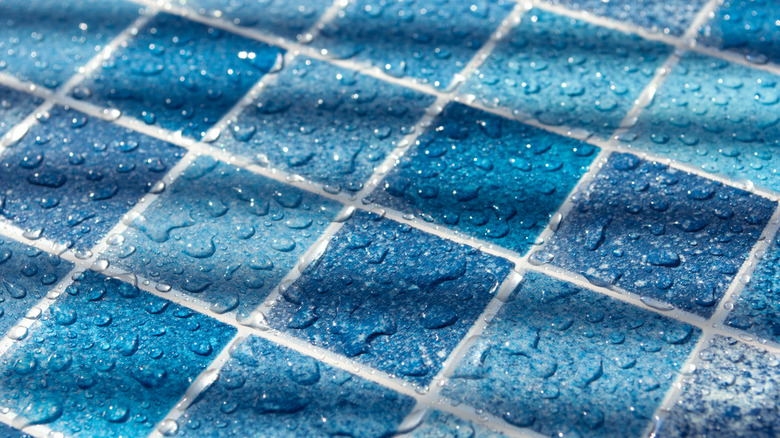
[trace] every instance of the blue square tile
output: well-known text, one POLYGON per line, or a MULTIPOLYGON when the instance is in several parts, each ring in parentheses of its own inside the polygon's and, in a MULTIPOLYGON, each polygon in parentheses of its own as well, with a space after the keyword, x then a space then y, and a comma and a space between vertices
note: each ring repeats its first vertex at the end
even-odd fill
POLYGON ((546 262, 583 275, 595 284, 608 287, 613 285, 643 297, 648 297, 701 316, 710 316, 767 224, 776 205, 765 198, 654 162, 644 161, 630 154, 613 154, 592 182, 573 198, 574 206, 544 248, 533 256, 540 262, 546 262))
POLYGON ((480 315, 511 268, 510 262, 479 252, 472 248, 450 242, 405 225, 358 211, 334 237, 323 256, 292 285, 282 292, 282 299, 269 311, 268 320, 272 327, 409 381, 423 385, 428 384, 440 369, 443 362, 480 315))
POLYGON ((332 22, 328 23, 314 41, 314 45, 327 50, 330 55, 343 59, 349 58, 381 68, 390 75, 399 77, 406 76, 439 88, 446 88, 477 52, 488 40, 514 6, 514 2, 503 0, 486 0, 478 2, 463 2, 452 0, 358 0, 350 3, 332 22))
POLYGON ((510 424, 531 428, 548 436, 616 437, 640 437, 645 430, 699 336, 699 331, 693 327, 569 284, 530 272, 523 284, 503 307, 459 365, 443 391, 444 395, 501 417, 510 424))
POLYGON ((298 436, 302 437, 323 436, 392 437, 406 415, 414 406, 414 400, 368 381, 257 337, 250 337, 241 343, 221 371, 217 380, 179 419, 179 436, 198 437, 235 437, 256 436, 260 430, 263 436, 274 437, 298 436))
POLYGON ((0 243, 0 333, 5 333, 23 317, 27 311, 45 296, 72 269, 73 264, 34 248, 3 238, 0 243))
POLYGON ((423 419, 420 424, 403 437, 414 438, 441 437, 454 438, 464 437, 479 438, 503 438, 507 436, 492 430, 483 425, 476 423, 436 410, 431 410, 423 419))
POLYGON ((533 8, 523 15, 520 22, 497 46, 493 52, 464 86, 462 92, 474 95, 486 105, 518 112, 548 125, 582 129, 604 138, 612 134, 633 106, 634 102, 672 51, 670 47, 635 36, 533 8))
POLYGON ((430 129, 400 161, 371 196, 373 201, 406 212, 420 215, 427 220, 450 227, 474 237, 487 240, 524 254, 548 223, 550 216, 558 209, 597 155, 598 147, 554 134, 459 104, 453 104, 447 107, 430 129))
POLYGON ((717 59, 688 52, 663 83, 650 105, 642 111, 636 124, 624 138, 625 143, 639 150, 670 157, 714 173, 721 173, 738 180, 750 180, 756 185, 780 191, 780 96, 779 77, 768 73, 717 59))
POLYGON ((0 210, 3 217, 18 226, 30 230, 32 236, 38 235, 60 242, 66 242, 81 250, 90 248, 113 227, 128 210, 163 177, 164 173, 177 162, 184 153, 183 149, 105 121, 56 106, 39 123, 32 126, 21 140, 4 151, 0 158, 0 210))
POLYGON ((33 112, 36 107, 44 101, 31 95, 5 87, 0 86, 0 139, 4 135, 20 122, 33 112))
POLYGON ((209 364, 235 333, 235 329, 141 291, 131 285, 91 272, 85 272, 41 318, 27 338, 14 344, 0 363, 0 403, 22 416, 27 424, 46 424, 53 429, 67 434, 99 437, 146 436, 175 404, 193 381, 209 364))
POLYGON ((780 291, 780 272, 778 268, 780 261, 780 242, 776 236, 750 276, 750 281, 738 295, 732 296, 733 302, 733 307, 727 317, 726 324, 733 327, 744 330, 758 337, 780 343, 780 291))
POLYGON ((545 0, 551 3, 573 9, 585 11, 597 15, 602 16, 623 22, 627 22, 650 29, 657 32, 679 36, 683 35, 692 24, 695 18, 705 4, 707 0, 693 0, 689 1, 673 0, 562 0, 545 0))
POLYGON ((66 5, 57 0, 10 0, 0 3, 0 72, 12 74, 21 80, 33 82, 53 89, 65 82, 112 40, 139 17, 139 6, 126 1, 80 0, 69 0, 66 5))
POLYGON ((760 64, 768 62, 780 63, 780 4, 775 0, 726 0, 715 12, 713 17, 701 30, 698 42, 711 47, 739 52, 745 55, 748 60, 760 64))
POLYGON ((695 363, 695 368, 687 379, 680 399, 660 423, 655 436, 660 438, 701 436, 714 437, 754 438, 759 437, 769 438, 777 436, 780 423, 780 410, 778 406, 780 391, 778 387, 780 359, 777 355, 740 343, 733 339, 717 335, 700 354, 695 363))
POLYGON ((357 191, 405 135, 409 133, 435 99, 429 96, 319 61, 298 58, 293 64, 284 68, 277 79, 262 91, 255 105, 249 106, 238 118, 229 133, 225 133, 216 143, 220 147, 258 160, 329 186, 333 190, 357 191))
POLYGON ((119 50, 72 93, 75 98, 85 100, 97 105, 120 109, 124 114, 173 131, 181 131, 186 135, 199 139, 226 113, 276 64, 281 49, 168 14, 159 14, 148 24, 124 47, 119 50))
POLYGON ((298 260, 330 223, 340 208, 340 204, 206 157, 200 157, 143 213, 129 224, 121 243, 108 248, 106 255, 112 264, 192 294, 214 305, 213 310, 219 312, 236 310, 242 315, 253 310, 295 265, 298 260))
POLYGON ((298 35, 304 33, 316 23, 324 11, 331 5, 331 1, 323 0, 185 0, 179 3, 192 10, 205 15, 219 17, 240 26, 254 29, 295 40, 298 35))

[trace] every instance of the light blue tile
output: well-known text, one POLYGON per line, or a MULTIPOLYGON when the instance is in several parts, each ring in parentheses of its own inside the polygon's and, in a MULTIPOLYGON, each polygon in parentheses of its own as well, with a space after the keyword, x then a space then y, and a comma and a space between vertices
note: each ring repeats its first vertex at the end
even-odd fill
POLYGON ((443 390, 444 395, 501 417, 508 423, 521 427, 528 427, 549 436, 610 437, 639 437, 643 434, 699 336, 698 329, 578 287, 534 273, 529 273, 514 297, 507 302, 464 358, 443 390))
POLYGON ((257 337, 250 337, 238 347, 221 371, 218 379, 180 418, 179 436, 198 437, 238 437, 262 435, 268 437, 323 437, 328 436, 391 437, 414 404, 414 400, 368 381, 257 337))
POLYGON ((254 105, 249 106, 239 117, 228 133, 224 133, 215 144, 231 152, 239 153, 326 185, 330 191, 345 190, 352 192, 359 190, 385 158, 413 128, 434 100, 434 96, 426 95, 319 61, 299 57, 293 64, 286 67, 261 93, 254 105))
POLYGON ((661 422, 655 436, 660 438, 675 437, 696 437, 770 438, 777 437, 780 419, 778 380, 780 380, 780 359, 777 355, 740 343, 733 339, 717 335, 699 355, 692 373, 686 380, 680 400, 661 422))
POLYGON ((441 438, 504 438, 506 435, 494 431, 481 424, 472 422, 437 410, 431 410, 423 419, 420 424, 407 434, 402 437, 415 438, 426 438, 430 437, 441 438))
POLYGON ((28 116, 37 106, 44 101, 31 95, 8 88, 0 86, 0 138, 28 116))
POLYGON ((4 334, 24 316, 28 310, 44 297, 72 269, 73 264, 35 248, 30 247, 3 237, 0 241, 0 333, 4 334))
POLYGON ((775 0, 726 0, 715 12, 713 17, 701 30, 698 42, 714 48, 735 51, 745 55, 749 61, 761 64, 769 62, 780 63, 780 4, 775 0))
POLYGON ((209 364, 235 333, 235 329, 141 291, 129 284, 106 278, 97 273, 85 272, 42 316, 26 339, 15 343, 0 361, 0 403, 23 417, 25 424, 44 424, 69 436, 113 437, 122 436, 146 436, 183 395, 192 382, 209 364))
POLYGON ((445 359, 478 318, 512 267, 509 262, 423 232, 405 225, 358 211, 333 238, 323 256, 303 273, 299 279, 282 293, 282 299, 269 311, 268 320, 272 327, 409 381, 423 385, 427 385, 440 369, 445 359))
POLYGON ((637 25, 661 33, 682 36, 692 24, 695 18, 705 4, 706 0, 581 0, 545 0, 551 3, 573 9, 580 10, 629 24, 637 25))
POLYGON ((523 15, 520 23, 504 38, 463 88, 464 93, 472 94, 485 105, 518 112, 537 119, 544 124, 581 129, 603 138, 610 136, 633 106, 634 102, 672 51, 670 47, 638 37, 537 9, 532 9, 523 15))
POLYGON ((94 0, 5 0, 0 5, 0 73, 7 73, 25 81, 30 81, 53 89, 64 83, 92 58, 106 45, 139 17, 139 6, 130 2, 94 0))
POLYGON ((166 171, 176 164, 183 154, 183 149, 105 121, 56 106, 37 124, 33 125, 22 139, 0 155, 0 207, 3 217, 17 226, 31 231, 31 236, 39 235, 58 242, 65 242, 80 250, 89 249, 112 228, 128 210, 162 178, 166 171))
POLYGON ((332 3, 326 0, 185 0, 179 3, 195 12, 211 17, 216 16, 240 26, 251 28, 288 38, 294 41, 298 35, 306 31, 318 21, 322 14, 332 3))
POLYGON ((512 9, 514 2, 503 0, 484 0, 464 2, 452 0, 358 0, 350 3, 332 22, 328 23, 314 41, 316 47, 326 49, 331 56, 370 64, 380 68, 390 75, 399 77, 406 76, 439 88, 447 88, 456 74, 460 72, 483 45, 512 9))
POLYGON ((373 201, 423 218, 520 253, 525 253, 534 242, 598 153, 598 147, 554 134, 459 104, 449 105, 414 147, 403 156, 400 161, 370 197, 373 201))
POLYGON ((643 110, 637 123, 625 138, 624 143, 639 150, 673 158, 710 172, 723 174, 737 180, 751 180, 755 185, 780 190, 780 97, 779 76, 714 58, 688 52, 663 83, 650 106, 643 110))
POLYGON ((100 106, 115 108, 127 115, 169 130, 180 131, 199 140, 226 113, 274 66, 283 50, 271 46, 168 14, 159 14, 136 35, 127 45, 115 51, 112 56, 83 83, 73 91, 72 96, 100 106))
POLYGON ((339 210, 340 204, 206 157, 200 157, 141 215, 131 222, 121 243, 108 248, 105 255, 113 264, 190 294, 213 305, 213 310, 220 313, 235 310, 240 314, 252 311, 294 266, 300 257, 321 234, 339 210))
POLYGON ((633 155, 613 154, 592 182, 573 197, 574 206, 544 247, 533 258, 539 262, 547 262, 585 276, 595 284, 609 287, 613 285, 643 297, 648 297, 701 316, 709 317, 760 236, 776 206, 768 199, 654 162, 644 161, 633 155))

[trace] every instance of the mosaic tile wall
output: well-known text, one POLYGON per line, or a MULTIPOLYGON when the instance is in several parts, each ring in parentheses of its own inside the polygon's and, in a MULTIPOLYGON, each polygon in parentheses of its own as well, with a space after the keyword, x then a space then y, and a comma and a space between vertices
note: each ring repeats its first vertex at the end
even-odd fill
POLYGON ((780 6, 776 1, 420 0, 115 0, 0 0, 0 382, 0 437, 228 437, 261 436, 558 437, 772 437, 780 434, 780 212, 780 6))

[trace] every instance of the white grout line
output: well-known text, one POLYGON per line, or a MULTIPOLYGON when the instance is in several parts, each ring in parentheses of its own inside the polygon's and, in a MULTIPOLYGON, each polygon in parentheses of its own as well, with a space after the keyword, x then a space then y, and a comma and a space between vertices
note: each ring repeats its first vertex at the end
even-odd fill
MULTIPOLYGON (((64 434, 58 431, 54 431, 45 425, 35 425, 24 428, 24 433, 35 438, 64 438, 64 434)), ((21 418, 16 416, 14 413, 10 412, 0 411, 0 422, 15 429, 21 430, 24 425, 21 418)))

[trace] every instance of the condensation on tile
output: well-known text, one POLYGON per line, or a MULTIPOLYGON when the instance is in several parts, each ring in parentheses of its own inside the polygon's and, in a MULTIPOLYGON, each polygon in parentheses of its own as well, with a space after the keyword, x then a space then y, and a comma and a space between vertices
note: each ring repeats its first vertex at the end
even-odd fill
POLYGON ((270 310, 268 319, 272 327, 414 383, 425 385, 436 375, 445 359, 478 318, 511 268, 510 262, 477 251, 369 213, 356 212, 333 239, 322 257, 302 274, 299 279, 282 293, 282 300, 270 310))
POLYGON ((255 103, 247 108, 230 128, 215 144, 227 150, 247 156, 262 164, 281 168, 323 184, 329 192, 345 190, 353 192, 361 189, 374 170, 412 129, 434 100, 433 96, 423 94, 319 61, 299 57, 293 64, 288 66, 263 90, 255 103))
POLYGON ((42 100, 16 90, 0 86, 0 138, 22 121, 42 102, 42 100))
POLYGON ((615 287, 662 302, 663 309, 674 307, 706 317, 711 315, 767 224, 776 206, 768 199, 654 162, 642 160, 632 154, 615 154, 610 157, 593 182, 574 195, 572 211, 563 219, 558 230, 532 258, 539 263, 547 262, 582 275, 598 286, 615 287))
POLYGON ((535 243, 538 236, 597 155, 598 148, 583 142, 573 140, 459 104, 450 104, 412 149, 403 156, 398 164, 371 196, 371 201, 420 216, 424 219, 519 252, 524 253, 535 243))
POLYGON ((734 51, 744 54, 747 60, 756 64, 775 63, 780 63, 780 4, 775 0, 727 0, 718 8, 710 21, 701 29, 698 41, 703 44, 715 48, 734 51))
POLYGON ((698 329, 570 284, 529 272, 523 284, 502 308, 460 363, 442 391, 444 395, 500 417, 508 423, 520 427, 528 427, 549 436, 608 437, 639 437, 651 423, 652 417, 700 335, 698 329))
POLYGON ((414 429, 403 435, 404 438, 426 438, 430 437, 441 438, 503 438, 507 436, 488 428, 484 425, 467 420, 437 410, 433 410, 424 416, 420 424, 414 426, 414 429))
POLYGON ((235 333, 235 329, 141 291, 129 284, 87 271, 73 283, 53 306, 43 314, 26 339, 16 342, 0 361, 0 404, 21 416, 15 420, 28 425, 43 424, 69 435, 82 435, 98 437, 146 436, 175 404, 193 381, 207 366, 235 333))
POLYGON ((583 129, 603 138, 610 136, 633 106, 634 102, 672 52, 672 48, 661 43, 644 40, 638 36, 624 33, 533 8, 523 15, 520 22, 497 46, 493 52, 464 86, 462 92, 471 94, 486 105, 518 112, 522 115, 534 118, 547 125, 583 129))

